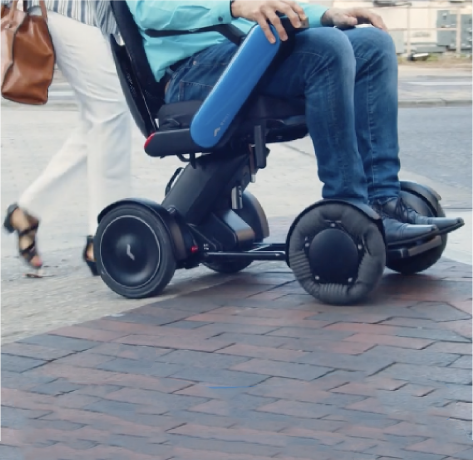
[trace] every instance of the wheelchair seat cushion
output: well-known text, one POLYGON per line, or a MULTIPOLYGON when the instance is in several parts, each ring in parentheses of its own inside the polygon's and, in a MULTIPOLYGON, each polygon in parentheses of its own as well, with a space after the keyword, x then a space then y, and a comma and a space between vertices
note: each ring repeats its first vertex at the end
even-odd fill
MULTIPOLYGON (((260 96, 253 100, 242 111, 242 120, 247 124, 248 122, 256 124, 266 121, 268 122, 275 121, 283 122, 287 119, 303 116, 305 112, 305 105, 303 99, 291 101, 267 96, 260 96)), ((189 128, 193 118, 203 103, 203 101, 193 100, 167 104, 162 106, 158 113, 158 117, 160 130, 168 130, 189 128)))
POLYGON ((203 101, 192 100, 188 101, 166 104, 162 106, 158 113, 159 129, 163 131, 168 130, 189 128, 194 116, 202 105, 203 101))

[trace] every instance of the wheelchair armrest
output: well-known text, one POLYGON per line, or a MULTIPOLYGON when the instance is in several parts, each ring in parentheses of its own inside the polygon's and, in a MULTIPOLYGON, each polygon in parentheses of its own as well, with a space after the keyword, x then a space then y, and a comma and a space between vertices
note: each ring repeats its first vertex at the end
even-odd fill
MULTIPOLYGON (((209 150, 217 146, 271 64, 280 50, 282 43, 274 28, 271 24, 272 31, 276 38, 276 42, 272 45, 266 37, 262 28, 256 24, 250 31, 242 43, 218 81, 194 117, 190 128, 191 136, 195 143, 209 150)), ((281 20, 290 37, 299 31, 305 30, 308 26, 308 21, 302 27, 297 29, 291 26, 288 18, 282 18, 281 20)))

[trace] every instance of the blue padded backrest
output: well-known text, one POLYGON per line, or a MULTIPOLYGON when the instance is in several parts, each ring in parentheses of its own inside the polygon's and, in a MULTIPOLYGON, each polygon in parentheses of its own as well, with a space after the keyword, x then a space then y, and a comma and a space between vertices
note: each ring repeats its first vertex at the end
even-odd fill
POLYGON ((280 48, 281 42, 273 26, 272 31, 276 38, 276 43, 271 44, 258 24, 249 33, 215 86, 194 117, 190 129, 191 137, 196 144, 205 148, 213 148, 218 144, 240 110, 247 100, 274 59, 280 48))

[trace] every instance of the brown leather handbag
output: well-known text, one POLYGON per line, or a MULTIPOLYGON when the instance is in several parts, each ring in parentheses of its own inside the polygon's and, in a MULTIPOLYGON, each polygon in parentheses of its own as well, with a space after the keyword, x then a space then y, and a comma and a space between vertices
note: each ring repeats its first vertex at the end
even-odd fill
POLYGON ((6 99, 23 104, 38 105, 45 104, 48 100, 48 90, 53 80, 55 59, 54 49, 47 23, 47 11, 44 1, 40 1, 41 15, 30 15, 27 10, 27 2, 23 2, 23 11, 18 8, 18 0, 12 2, 10 7, 2 6, 1 17, 1 95, 6 99))

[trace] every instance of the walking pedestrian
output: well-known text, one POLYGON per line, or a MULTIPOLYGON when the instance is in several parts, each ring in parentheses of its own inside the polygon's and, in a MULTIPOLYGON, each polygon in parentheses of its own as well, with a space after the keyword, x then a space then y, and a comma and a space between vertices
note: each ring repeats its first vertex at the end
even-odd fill
MULTIPOLYGON (((38 270, 44 265, 36 244, 36 236, 41 219, 61 201, 67 200, 69 187, 74 177, 83 177, 87 192, 83 197, 88 200, 88 234, 82 257, 94 276, 97 273, 93 251, 93 237, 96 231, 98 215, 108 204, 130 196, 131 178, 131 117, 119 82, 108 41, 96 25, 94 0, 45 0, 48 13, 48 27, 54 45, 57 65, 73 90, 79 113, 78 121, 69 137, 42 172, 7 210, 4 226, 9 232, 17 234, 19 255, 33 268, 38 270)), ((39 0, 33 0, 26 3, 32 15, 38 7, 39 0)), ((11 2, 2 0, 3 5, 11 2)))

